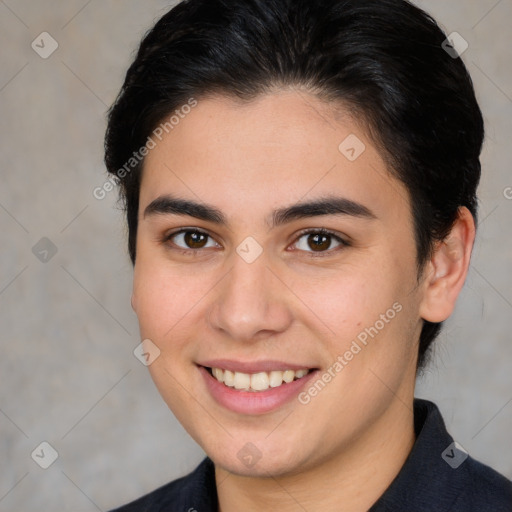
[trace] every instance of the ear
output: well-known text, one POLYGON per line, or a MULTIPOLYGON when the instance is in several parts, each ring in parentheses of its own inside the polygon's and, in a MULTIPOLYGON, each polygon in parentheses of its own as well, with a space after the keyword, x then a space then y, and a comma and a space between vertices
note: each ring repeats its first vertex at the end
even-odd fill
POLYGON ((437 243, 430 261, 426 265, 424 272, 424 293, 420 305, 420 316, 425 320, 436 323, 446 320, 453 312, 457 298, 465 281, 468 272, 471 254, 475 237, 475 225, 473 217, 466 207, 460 207, 457 220, 449 234, 443 241, 437 243))

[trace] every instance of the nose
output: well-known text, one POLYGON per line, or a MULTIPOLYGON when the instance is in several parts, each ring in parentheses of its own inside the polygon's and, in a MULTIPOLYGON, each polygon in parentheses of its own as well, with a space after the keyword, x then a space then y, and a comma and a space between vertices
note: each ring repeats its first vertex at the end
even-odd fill
POLYGON ((285 331, 292 322, 292 313, 290 309, 289 297, 290 293, 284 284, 270 268, 264 252, 260 257, 251 263, 247 262, 237 254, 233 255, 234 262, 232 268, 215 288, 214 299, 208 316, 211 327, 236 341, 243 342, 251 342, 260 340, 285 331))

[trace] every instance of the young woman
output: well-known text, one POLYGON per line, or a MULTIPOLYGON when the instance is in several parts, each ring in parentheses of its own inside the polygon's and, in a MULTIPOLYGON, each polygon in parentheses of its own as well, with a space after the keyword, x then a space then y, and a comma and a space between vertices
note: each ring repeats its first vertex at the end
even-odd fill
POLYGON ((208 456, 194 472, 153 492, 117 511, 304 511, 503 512, 512 510, 512 482, 468 456, 447 432, 436 405, 414 398, 415 377, 444 321, 450 316, 466 277, 474 242, 483 122, 469 76, 455 45, 426 13, 403 0, 188 0, 177 5, 146 35, 110 114, 106 140, 106 167, 119 182, 126 207, 134 281, 132 305, 139 319, 144 356, 158 390, 180 422, 208 456))

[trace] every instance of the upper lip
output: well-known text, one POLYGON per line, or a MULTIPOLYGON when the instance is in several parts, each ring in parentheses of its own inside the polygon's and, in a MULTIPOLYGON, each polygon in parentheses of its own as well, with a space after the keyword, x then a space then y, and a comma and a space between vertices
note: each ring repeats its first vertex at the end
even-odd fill
POLYGON ((248 361, 240 361, 224 359, 216 359, 214 360, 203 361, 196 364, 209 368, 219 368, 224 370, 228 370, 232 372, 247 373, 251 374, 260 372, 281 371, 290 370, 313 369, 312 365, 304 364, 304 365, 274 360, 248 361))

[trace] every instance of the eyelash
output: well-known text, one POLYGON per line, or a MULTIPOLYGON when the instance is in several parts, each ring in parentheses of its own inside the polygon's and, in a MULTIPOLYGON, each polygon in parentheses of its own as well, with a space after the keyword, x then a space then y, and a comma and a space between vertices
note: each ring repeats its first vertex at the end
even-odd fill
MULTIPOLYGON (((324 251, 314 252, 316 251, 301 251, 314 258, 330 256, 334 252, 350 246, 350 244, 335 233, 324 228, 319 228, 317 229, 306 229, 298 234, 294 242, 295 245, 302 237, 309 235, 313 235, 317 234, 331 237, 340 244, 338 247, 324 251)), ((207 232, 197 228, 184 228, 168 234, 163 237, 162 243, 167 244, 171 241, 171 239, 177 235, 184 233, 197 233, 202 234, 210 238, 212 238, 207 232)), ((178 246, 171 247, 172 251, 177 251, 181 254, 188 255, 196 255, 203 250, 202 248, 196 249, 184 249, 178 246)))

